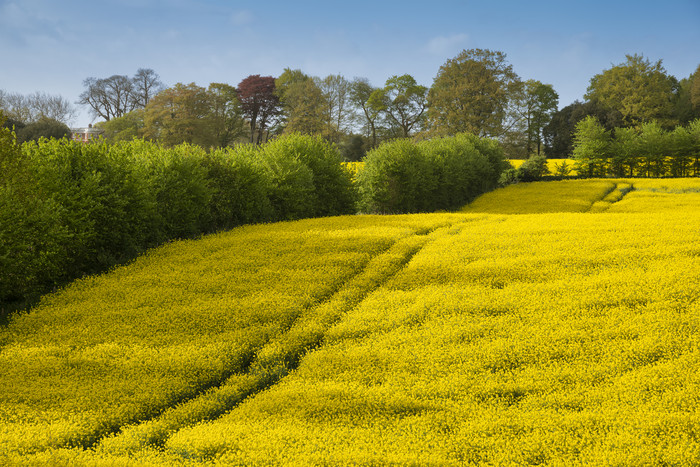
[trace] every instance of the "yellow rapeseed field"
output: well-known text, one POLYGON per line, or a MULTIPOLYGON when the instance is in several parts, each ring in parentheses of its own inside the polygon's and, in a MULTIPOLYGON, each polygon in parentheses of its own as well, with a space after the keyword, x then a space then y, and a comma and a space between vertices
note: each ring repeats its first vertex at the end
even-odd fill
POLYGON ((349 216, 243 227, 194 241, 173 242, 107 274, 78 281, 0 329, 0 464, 19 465, 601 465, 698 465, 700 458, 700 180, 605 180, 522 183, 483 196, 459 213, 394 216, 349 216))
MULTIPOLYGON (((568 170, 568 173, 562 175, 575 175, 578 173, 575 169, 575 161, 572 159, 547 159, 547 166, 551 174, 556 174, 565 168, 568 170)), ((515 168, 519 168, 525 161, 525 159, 510 159, 509 161, 511 165, 515 168)))

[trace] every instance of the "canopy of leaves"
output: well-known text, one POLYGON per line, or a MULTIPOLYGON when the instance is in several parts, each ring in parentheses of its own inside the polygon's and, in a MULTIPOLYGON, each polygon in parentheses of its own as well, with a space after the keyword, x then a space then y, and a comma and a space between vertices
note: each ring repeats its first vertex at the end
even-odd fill
POLYGON ((430 105, 428 117, 435 133, 440 134, 455 134, 461 132, 468 132, 483 136, 500 136, 504 130, 503 126, 509 101, 512 97, 513 88, 520 80, 506 60, 506 55, 502 52, 485 49, 464 50, 456 57, 447 61, 440 69, 429 92, 429 101, 430 105))
POLYGON ((243 114, 248 119, 250 126, 250 142, 261 143, 265 136, 265 131, 270 127, 274 120, 281 113, 280 101, 280 97, 275 91, 275 78, 271 76, 250 75, 241 81, 238 86, 238 96, 243 114))
POLYGON ((602 106, 617 110, 621 113, 624 126, 637 126, 655 119, 667 126, 672 125, 672 104, 674 97, 675 79, 669 76, 663 66, 661 60, 652 63, 641 55, 626 55, 626 62, 617 65, 594 76, 591 80, 585 98, 590 101, 598 101, 602 106))

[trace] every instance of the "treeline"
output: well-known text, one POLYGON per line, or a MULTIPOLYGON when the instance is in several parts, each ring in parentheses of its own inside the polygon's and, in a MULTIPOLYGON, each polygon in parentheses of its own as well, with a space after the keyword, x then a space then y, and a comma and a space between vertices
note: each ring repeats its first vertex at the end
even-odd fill
MULTIPOLYGON (((211 83, 206 87, 181 82, 167 88, 153 70, 141 68, 133 76, 115 75, 105 78, 89 77, 83 81, 84 89, 77 103, 89 109, 109 142, 141 137, 170 146, 182 143, 198 144, 208 148, 231 146, 245 141, 259 144, 282 134, 297 133, 319 135, 338 146, 345 161, 359 160, 369 151, 385 141, 407 137, 441 137, 465 132, 500 140, 509 158, 524 158, 543 154, 550 158, 563 158, 572 156, 575 125, 587 116, 596 116, 609 131, 619 127, 635 127, 655 120, 667 131, 700 117, 700 65, 689 77, 677 78, 666 72, 661 60, 653 62, 641 55, 627 55, 625 60, 593 76, 584 98, 558 110, 559 97, 552 85, 519 77, 502 52, 485 49, 469 49, 448 60, 439 68, 430 88, 419 84, 410 74, 394 75, 377 87, 364 78, 347 79, 341 75, 311 76, 298 69, 287 68, 278 76, 250 75, 237 84, 211 83)), ((0 109, 11 118, 21 140, 55 136, 55 127, 50 134, 47 124, 67 124, 76 111, 64 99, 39 93, 23 96, 0 92, 0 109), (36 124, 41 118, 43 127, 20 133, 21 127, 36 124)))
POLYGON ((18 145, 12 132, 6 129, 0 130, 0 236, 0 310, 18 306, 83 275, 100 272, 134 258, 147 249, 174 239, 189 238, 245 224, 364 212, 401 213, 457 208, 481 193, 494 187, 506 163, 498 142, 466 135, 417 143, 404 139, 382 145, 368 154, 366 167, 355 184, 352 174, 342 166, 338 147, 319 136, 288 134, 261 145, 246 144, 211 150, 185 143, 170 147, 139 139, 127 142, 82 144, 68 140, 45 139, 18 145))
POLYGON ((597 177, 613 176, 618 177, 662 177, 666 176, 677 177, 700 176, 700 119, 696 119, 687 125, 679 126, 672 130, 667 130, 657 121, 643 123, 637 127, 618 127, 608 131, 596 117, 588 116, 575 126, 573 154, 577 171, 580 176, 597 177))
MULTIPOLYGON (((519 77, 502 52, 485 49, 472 49, 463 51, 440 67, 430 87, 422 86, 409 74, 391 76, 383 85, 375 86, 364 78, 347 79, 341 75, 311 76, 298 69, 286 68, 279 77, 250 75, 235 86, 223 83, 213 83, 206 87, 179 83, 156 94, 149 104, 124 114, 116 105, 107 105, 101 100, 92 100, 91 109, 96 116, 114 115, 98 125, 106 130, 106 138, 116 140, 141 136, 170 145, 184 142, 220 147, 244 141, 261 143, 278 135, 297 132, 318 135, 338 145, 345 160, 358 160, 381 143, 395 138, 448 136, 466 132, 499 140, 510 158, 526 158, 535 155, 560 158, 572 156, 574 131, 577 123, 588 116, 596 116, 609 131, 619 127, 634 127, 656 120, 666 131, 700 117, 700 65, 691 76, 680 79, 668 74, 661 61, 653 62, 641 55, 628 55, 624 61, 593 76, 583 99, 558 110, 559 97, 552 85, 519 77)), ((81 98, 94 92, 101 96, 106 91, 104 87, 88 87, 81 98)))

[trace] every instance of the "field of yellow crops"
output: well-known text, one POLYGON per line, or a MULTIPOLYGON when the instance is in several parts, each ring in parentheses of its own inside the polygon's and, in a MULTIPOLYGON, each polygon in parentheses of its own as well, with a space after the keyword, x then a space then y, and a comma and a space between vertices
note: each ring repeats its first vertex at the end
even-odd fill
POLYGON ((459 213, 388 216, 347 216, 243 227, 197 240, 171 243, 107 274, 79 280, 0 329, 0 465, 469 465, 691 465, 700 461, 700 180, 603 180, 520 183, 482 196, 459 213))

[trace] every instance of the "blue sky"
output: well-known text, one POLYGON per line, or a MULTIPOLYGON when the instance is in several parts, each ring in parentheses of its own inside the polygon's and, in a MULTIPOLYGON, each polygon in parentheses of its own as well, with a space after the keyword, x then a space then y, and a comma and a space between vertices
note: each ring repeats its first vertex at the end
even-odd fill
MULTIPOLYGON (((464 49, 481 48, 503 51, 521 79, 536 79, 554 86, 560 97, 560 108, 582 98, 592 76, 625 60, 625 54, 641 54, 653 61, 661 59, 667 71, 679 79, 691 75, 700 63, 700 0, 647 0, 529 1, 383 0, 346 2, 320 1, 115 0, 110 2, 69 0, 0 0, 0 90, 25 94, 40 91, 60 95, 75 103, 87 77, 105 78, 114 74, 133 75, 138 68, 154 68, 165 84, 224 82, 235 86, 249 74, 278 76, 286 66, 316 76, 340 73, 347 78, 366 77, 377 87, 392 75, 411 74, 422 84, 430 86, 441 65, 464 49)), ((73 124, 83 126, 92 120, 85 109, 73 124)))

